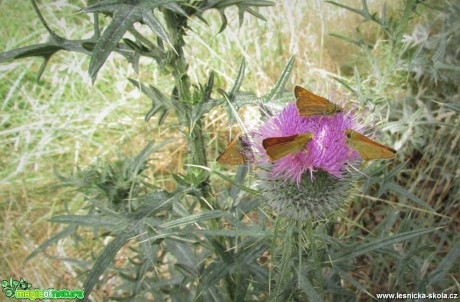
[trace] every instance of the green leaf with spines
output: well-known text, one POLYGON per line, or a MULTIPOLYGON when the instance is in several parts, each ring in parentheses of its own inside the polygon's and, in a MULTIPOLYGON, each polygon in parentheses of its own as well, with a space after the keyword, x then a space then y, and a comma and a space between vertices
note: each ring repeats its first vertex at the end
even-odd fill
POLYGON ((149 85, 148 86, 133 79, 129 78, 128 80, 135 86, 140 88, 141 91, 151 99, 152 103, 152 107, 148 112, 145 117, 146 122, 150 120, 155 114, 160 113, 160 117, 158 123, 160 126, 166 117, 169 113, 172 108, 172 103, 171 99, 167 98, 160 90, 153 86, 149 85))
POLYGON ((107 244, 99 255, 83 285, 83 288, 85 292, 85 299, 79 299, 79 301, 84 302, 88 301, 91 292, 95 285, 98 281, 100 277, 113 260, 115 256, 118 252, 130 239, 136 235, 133 227, 129 227, 127 226, 124 232, 119 233, 112 241, 107 244))
POLYGON ((453 269, 458 267, 460 256, 460 240, 457 240, 450 249, 442 260, 437 267, 428 274, 427 279, 430 285, 437 284, 435 283, 445 284, 439 281, 443 281, 447 274, 453 269))
POLYGON ((164 240, 165 247, 176 259, 176 264, 181 264, 184 268, 188 268, 187 270, 192 274, 198 274, 195 269, 198 265, 198 263, 193 250, 188 242, 183 242, 178 239, 171 239, 173 238, 164 240))
POLYGON ((237 77, 236 77, 234 85, 230 91, 228 95, 231 102, 234 99, 235 95, 239 92, 242 82, 244 78, 245 72, 245 62, 246 61, 242 60, 239 67, 237 77))
POLYGON ((218 176, 223 179, 237 187, 238 187, 247 192, 255 195, 259 195, 259 192, 255 190, 249 188, 245 186, 234 181, 234 180, 227 176, 217 171, 211 169, 207 167, 195 165, 190 165, 188 166, 196 167, 200 168, 217 175, 218 176))
POLYGON ((272 102, 282 91, 292 71, 293 65, 294 67, 295 58, 293 55, 289 60, 287 64, 281 73, 277 81, 274 86, 270 89, 269 93, 261 98, 262 103, 272 102))
POLYGON ((166 30, 161 23, 157 18, 152 11, 145 10, 143 13, 142 20, 149 26, 152 31, 158 35, 162 40, 166 42, 173 48, 172 43, 166 30))
POLYGON ((170 45, 172 45, 169 37, 165 29, 153 13, 153 9, 157 8, 168 3, 174 2, 174 0, 166 0, 153 2, 145 0, 110 0, 96 3, 81 10, 81 12, 90 13, 112 13, 112 20, 103 33, 98 39, 93 51, 92 57, 89 68, 89 73, 94 83, 98 72, 103 65, 110 54, 116 47, 127 31, 137 22, 145 23, 149 26, 151 30, 170 45))
POLYGON ((220 14, 222 23, 218 33, 221 33, 226 28, 227 24, 227 18, 225 14, 225 10, 229 7, 234 6, 238 7, 239 25, 242 26, 244 19, 244 13, 247 12, 251 14, 256 17, 266 21, 266 20, 263 16, 252 9, 251 7, 263 7, 272 6, 275 4, 271 1, 257 0, 213 0, 209 1, 203 1, 203 5, 200 9, 203 11, 213 8, 218 10, 220 14))
POLYGON ((28 255, 24 261, 24 264, 45 250, 53 244, 59 242, 60 240, 72 235, 76 233, 77 228, 75 225, 71 225, 49 238, 38 247, 29 255, 28 255))
POLYGON ((442 105, 452 110, 457 112, 458 114, 460 111, 460 105, 455 103, 449 103, 435 102, 442 105))
MULTIPOLYGON (((237 183, 241 185, 243 185, 247 174, 249 169, 246 165, 240 165, 238 168, 234 179, 235 183, 237 183)), ((241 190, 240 188, 236 186, 232 186, 231 189, 230 196, 232 197, 235 201, 238 195, 241 190)))
POLYGON ((106 216, 102 217, 98 215, 63 215, 61 216, 55 216, 49 220, 51 221, 49 222, 68 224, 80 226, 85 226, 95 228, 100 228, 113 229, 123 224, 123 220, 118 217, 110 217, 106 216))
POLYGON ((214 81, 215 75, 214 71, 211 71, 209 75, 207 83, 205 87, 204 86, 204 91, 202 95, 203 97, 202 101, 203 103, 207 103, 211 100, 211 96, 212 90, 214 86, 214 81))
POLYGON ((269 236, 272 234, 269 231, 257 230, 253 228, 245 228, 247 229, 235 230, 217 230, 219 229, 208 230, 204 229, 200 230, 196 230, 188 232, 188 233, 192 234, 205 235, 213 236, 232 237, 238 237, 242 236, 247 237, 253 237, 257 238, 263 236, 269 236))
POLYGON ((373 251, 381 249, 390 245, 411 239, 434 231, 436 228, 427 228, 425 229, 415 230, 397 234, 386 238, 378 238, 366 243, 362 244, 358 246, 353 246, 351 252, 339 252, 334 255, 331 255, 332 262, 349 261, 361 255, 369 253, 373 251))
POLYGON ((135 42, 130 39, 126 38, 123 38, 123 42, 129 47, 133 50, 142 54, 144 54, 148 52, 149 50, 147 47, 142 44, 143 43, 139 41, 135 42))
POLYGON ((157 226, 164 229, 169 228, 173 228, 182 226, 194 223, 196 223, 202 220, 215 219, 221 217, 224 213, 220 211, 217 210, 213 211, 209 211, 196 214, 189 215, 189 216, 169 221, 157 226))
MULTIPOLYGON (((125 34, 133 25, 137 21, 142 20, 142 9, 137 6, 127 5, 122 5, 123 1, 109 1, 114 3, 113 8, 113 20, 104 31, 102 35, 98 40, 94 48, 89 68, 89 73, 94 83, 98 72, 103 65, 110 54, 116 47, 125 34)), ((107 2, 102 2, 97 4, 97 6, 101 6, 105 3, 107 4, 102 11, 98 11, 95 6, 90 6, 83 10, 83 12, 106 12, 106 10, 112 9, 107 2)))
POLYGON ((315 289, 306 275, 293 264, 292 263, 292 268, 296 273, 298 277, 300 290, 301 289, 309 299, 309 301, 321 301, 323 300, 319 294, 315 289))

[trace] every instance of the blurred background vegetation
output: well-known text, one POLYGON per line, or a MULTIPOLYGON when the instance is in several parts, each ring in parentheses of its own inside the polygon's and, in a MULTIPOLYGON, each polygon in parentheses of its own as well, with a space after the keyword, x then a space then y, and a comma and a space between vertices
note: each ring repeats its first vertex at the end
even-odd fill
MULTIPOLYGON (((422 1, 413 12, 405 1, 368 1, 369 16, 359 0, 340 1, 340 5, 321 0, 275 1, 275 6, 257 9, 267 21, 248 16, 240 28, 237 9, 228 9, 228 28, 219 34, 221 20, 218 12, 207 12, 208 25, 193 19, 187 35, 185 52, 190 64, 191 76, 203 83, 212 69, 216 74, 216 87, 231 87, 242 59, 246 61, 246 75, 241 89, 262 96, 273 86, 291 56, 295 54, 295 65, 286 87, 289 92, 298 84, 320 94, 333 89, 349 96, 376 116, 376 127, 382 135, 380 141, 396 148, 399 154, 394 161, 374 165, 368 172, 371 177, 345 209, 346 220, 336 227, 336 236, 345 243, 352 244, 364 236, 390 235, 397 229, 415 230, 428 227, 441 228, 434 234, 426 234, 410 241, 389 247, 386 253, 354 258, 355 269, 348 274, 362 285, 346 284, 364 301, 370 298, 365 293, 388 292, 410 282, 425 282, 437 290, 459 291, 460 277, 458 257, 460 253, 460 146, 459 116, 460 106, 460 5, 455 1, 422 1), (400 273, 402 264, 394 261, 390 253, 398 253, 410 268, 400 273)), ((163 125, 157 126, 157 115, 146 124, 144 117, 152 102, 128 81, 128 77, 148 82, 160 88, 171 89, 171 78, 165 77, 153 60, 141 59, 138 75, 120 55, 113 54, 102 68, 94 85, 88 75, 89 56, 62 52, 52 58, 40 81, 35 81, 41 59, 27 59, 5 62, 1 64, 0 176, 2 236, 1 245, 2 255, 1 280, 9 276, 23 277, 37 288, 81 288, 72 263, 58 260, 73 259, 91 260, 105 242, 92 240, 92 232, 83 233, 77 249, 70 240, 61 242, 24 264, 24 259, 43 242, 61 229, 60 225, 48 223, 50 217, 65 213, 80 213, 85 206, 84 197, 71 189, 59 187, 53 169, 69 174, 101 161, 118 159, 123 154, 134 156, 152 140, 175 139, 172 143, 153 154, 146 174, 157 187, 174 190, 173 174, 185 173, 183 164, 187 155, 187 143, 174 127, 174 117, 168 117, 163 125)), ((29 2, 2 0, 0 13, 1 32, 0 52, 45 41, 47 35, 29 2)), ((87 4, 83 1, 64 1, 38 2, 43 15, 54 31, 67 38, 87 37, 92 30, 89 14, 73 14, 87 4)), ((214 161, 238 128, 229 126, 226 110, 214 109, 205 118, 204 131, 208 137, 207 152, 211 167, 232 176, 235 170, 218 167, 214 161)), ((97 300, 113 295, 110 274, 106 285, 96 289, 97 300)), ((257 111, 246 109, 240 112, 249 126, 257 124, 257 111)), ((115 257, 115 265, 127 262, 127 256, 122 252, 115 257)), ((215 179, 213 185, 217 192, 228 184, 215 179)))

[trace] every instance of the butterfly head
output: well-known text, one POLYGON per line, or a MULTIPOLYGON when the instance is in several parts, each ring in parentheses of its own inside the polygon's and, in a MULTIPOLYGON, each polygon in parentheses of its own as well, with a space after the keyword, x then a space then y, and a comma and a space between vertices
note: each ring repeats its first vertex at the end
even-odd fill
POLYGON ((348 139, 350 139, 352 136, 352 130, 348 129, 347 130, 346 128, 345 133, 348 139))

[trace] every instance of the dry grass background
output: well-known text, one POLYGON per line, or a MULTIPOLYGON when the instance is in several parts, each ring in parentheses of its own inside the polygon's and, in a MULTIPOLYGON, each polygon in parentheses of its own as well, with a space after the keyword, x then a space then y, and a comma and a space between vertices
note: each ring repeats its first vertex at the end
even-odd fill
MULTIPOLYGON (((166 137, 177 137, 177 142, 165 148, 151 160, 155 168, 148 172, 156 185, 167 188, 172 187, 171 173, 183 172, 182 162, 186 155, 186 142, 172 128, 176 121, 170 116, 164 126, 157 127, 155 118, 146 124, 143 119, 151 102, 126 80, 130 77, 146 81, 163 89, 169 89, 171 80, 160 72, 155 63, 148 60, 141 60, 140 74, 135 74, 122 57, 111 56, 99 74, 96 84, 92 87, 87 72, 89 57, 81 54, 61 53, 52 59, 39 83, 34 78, 41 62, 37 59, 26 59, 2 64, 0 92, 2 102, 0 134, 1 169, 0 176, 2 238, 1 242, 2 260, 0 280, 10 276, 23 277, 37 288, 80 288, 81 284, 70 264, 52 259, 72 257, 83 259, 91 253, 97 254, 99 244, 91 242, 91 233, 87 234, 87 245, 81 245, 79 249, 69 248, 63 243, 48 250, 49 258, 41 254, 24 265, 24 259, 41 243, 61 228, 46 221, 54 215, 66 212, 77 213, 83 205, 83 200, 72 191, 54 188, 57 181, 53 174, 54 166, 63 174, 68 174, 101 158, 116 158, 119 153, 134 154, 140 150, 152 139, 159 141, 166 137)), ((295 66, 286 88, 290 89, 297 85, 302 85, 314 91, 326 90, 330 87, 348 93, 332 77, 352 77, 355 64, 365 71, 368 65, 351 45, 328 34, 333 32, 347 36, 354 35, 353 29, 361 20, 355 15, 322 1, 297 0, 293 1, 277 1, 274 7, 258 10, 267 18, 267 22, 246 15, 242 28, 238 27, 238 16, 236 10, 230 10, 228 27, 222 34, 217 34, 220 24, 218 13, 204 15, 210 22, 210 27, 193 19, 188 35, 186 52, 189 57, 191 75, 203 83, 209 70, 215 70, 217 77, 216 87, 230 88, 242 58, 247 62, 247 73, 242 88, 262 96, 269 90, 292 55, 296 56, 295 66)), ((11 0, 1 0, 0 20, 2 27, 0 52, 45 40, 46 34, 35 15, 29 2, 18 3, 11 0)), ((86 35, 90 32, 88 16, 72 13, 85 5, 83 1, 43 1, 38 4, 51 28, 70 39, 86 35)), ((211 160, 217 157, 218 147, 227 141, 229 132, 224 110, 215 110, 208 115, 205 125, 209 138, 208 155, 211 160)), ((418 173, 427 172, 419 170, 411 176, 413 185, 427 189, 421 195, 449 194, 455 179, 433 179, 434 184, 427 186, 418 173)), ((440 165, 447 169, 456 159, 457 150, 452 145, 459 141, 459 133, 451 133, 449 144, 436 138, 429 144, 427 154, 432 154, 436 147, 452 153, 452 161, 440 165)), ((382 35, 370 23, 363 35, 376 42, 382 35)), ((399 11, 401 3, 387 1, 389 14, 399 11)), ((370 10, 379 11, 383 8, 381 1, 371 1, 370 10)), ((341 1, 351 6, 359 7, 361 1, 341 1)), ((420 162, 429 161, 428 155, 422 155, 420 162)), ((430 171, 435 178, 439 171, 430 171)))

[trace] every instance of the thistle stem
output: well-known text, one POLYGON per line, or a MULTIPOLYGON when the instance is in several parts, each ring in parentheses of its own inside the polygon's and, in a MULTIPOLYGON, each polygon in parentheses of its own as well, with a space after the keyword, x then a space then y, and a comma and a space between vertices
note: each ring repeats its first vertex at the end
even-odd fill
MULTIPOLYGON (((164 13, 166 24, 172 39, 172 45, 174 49, 169 52, 170 57, 168 64, 171 69, 175 82, 175 86, 177 90, 178 105, 182 106, 183 112, 190 112, 193 105, 190 77, 188 75, 188 65, 185 57, 183 48, 185 44, 184 40, 185 30, 187 26, 187 18, 184 16, 165 9, 164 13)), ((178 115, 182 126, 186 128, 193 124, 189 131, 184 132, 189 134, 187 136, 189 152, 189 163, 194 165, 207 166, 206 147, 201 118, 196 121, 191 121, 189 115, 178 115)), ((205 199, 210 198, 208 177, 203 181, 199 186, 205 199)), ((190 167, 188 171, 196 168, 190 167)))

